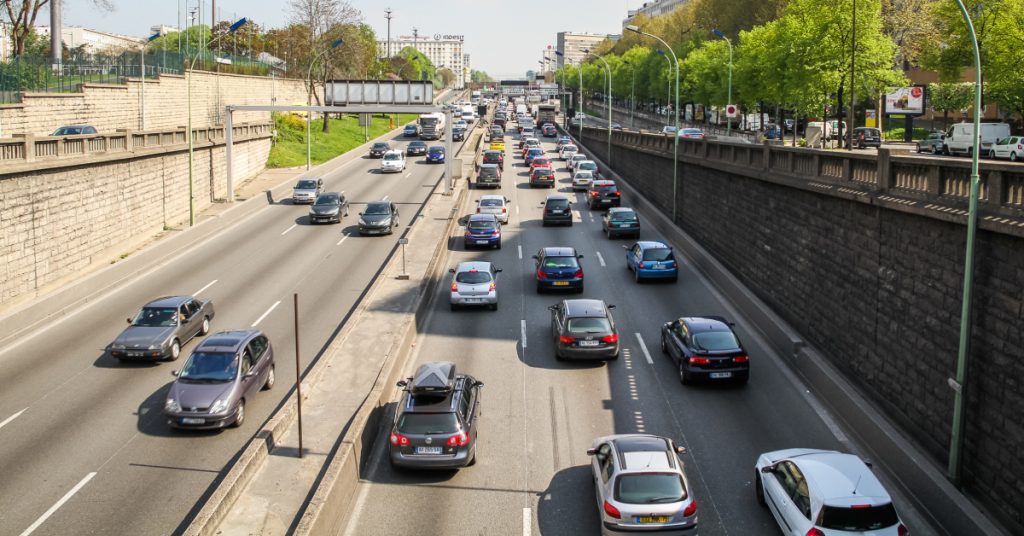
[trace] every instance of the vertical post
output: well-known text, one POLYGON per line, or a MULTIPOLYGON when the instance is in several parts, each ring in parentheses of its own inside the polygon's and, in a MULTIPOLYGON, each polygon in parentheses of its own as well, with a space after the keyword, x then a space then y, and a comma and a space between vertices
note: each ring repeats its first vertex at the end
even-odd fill
POLYGON ((194 58, 188 70, 186 83, 187 87, 187 131, 186 133, 188 145, 188 182, 189 204, 189 225, 194 227, 195 223, 194 196, 194 139, 192 125, 192 112, 191 86, 192 68, 195 62, 194 58))
POLYGON ((59 69, 62 62, 62 31, 61 8, 61 0, 51 0, 50 7, 50 13, 51 33, 50 37, 51 43, 51 63, 59 69))
POLYGON ((297 407, 298 437, 298 451, 299 459, 303 457, 302 407, 301 379, 300 360, 300 346, 297 293, 293 293, 294 326, 295 344, 296 391, 297 407))
POLYGON ((849 135, 847 147, 848 152, 853 150, 853 130, 855 126, 855 62, 856 40, 856 14, 857 0, 853 0, 852 7, 852 22, 851 45, 851 61, 850 94, 850 103, 848 116, 850 121, 847 127, 849 135))
POLYGON ((226 189, 226 202, 233 203, 234 199, 232 155, 233 157, 233 112, 229 105, 226 109, 225 144, 226 189))
POLYGON ((146 127, 145 120, 145 63, 144 59, 146 46, 145 43, 140 50, 140 109, 140 130, 144 131, 146 127))
POLYGON ((444 187, 444 191, 445 195, 451 195, 453 186, 453 159, 454 155, 452 137, 452 124, 453 116, 450 108, 446 108, 444 113, 445 115, 445 125, 444 129, 445 143, 445 169, 444 174, 445 178, 444 187))

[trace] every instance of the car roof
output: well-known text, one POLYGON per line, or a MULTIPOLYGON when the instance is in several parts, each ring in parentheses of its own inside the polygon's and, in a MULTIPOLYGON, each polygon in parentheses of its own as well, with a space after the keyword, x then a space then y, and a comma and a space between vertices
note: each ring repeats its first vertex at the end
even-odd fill
POLYGON ((429 147, 429 150, 433 151, 438 150, 444 150, 444 146, 440 145, 434 145, 429 147))
POLYGON ((561 257, 568 256, 575 257, 576 253, 575 249, 571 247, 545 247, 541 250, 543 256, 561 257))
MULTIPOLYGON (((503 204, 506 200, 504 196, 505 195, 497 194, 485 194, 487 195, 482 195, 480 196, 480 200, 487 199, 497 199, 503 202, 503 204)), ((496 167, 496 165, 492 164, 490 165, 496 167)))
POLYGON ((466 261, 459 263, 456 269, 456 272, 466 272, 470 271, 487 272, 492 268, 492 263, 485 261, 466 261))
POLYGON ((468 221, 497 221, 495 215, 491 214, 471 214, 468 221))
POLYGON ((634 208, 628 207, 610 207, 607 212, 609 213, 622 212, 635 212, 634 208))
POLYGON ((790 461, 796 464, 816 493, 827 504, 830 500, 860 497, 868 497, 885 502, 891 502, 890 496, 877 478, 860 458, 854 455, 832 451, 818 451, 791 457, 790 461))
POLYGON ((568 299, 564 301, 566 308, 567 315, 571 317, 604 317, 608 316, 608 311, 606 305, 602 300, 592 299, 568 299))
POLYGON ((559 194, 554 194, 546 196, 546 201, 555 200, 564 200, 568 201, 569 197, 565 195, 559 194))
POLYGON ((236 352, 241 348, 242 344, 253 336, 259 334, 260 330, 229 330, 215 333, 208 336, 196 346, 196 351, 201 350, 211 352, 236 352))
POLYGON ((177 307, 191 300, 193 296, 167 296, 158 298, 146 303, 144 307, 177 307))
POLYGON ((645 241, 637 241, 636 244, 640 246, 641 249, 671 249, 671 246, 663 242, 659 241, 645 241))
POLYGON ((481 170, 484 169, 498 169, 498 165, 493 163, 484 163, 480 165, 481 170))
POLYGON ((732 331, 725 319, 718 317, 685 317, 680 319, 686 323, 688 329, 692 332, 723 331, 732 331))

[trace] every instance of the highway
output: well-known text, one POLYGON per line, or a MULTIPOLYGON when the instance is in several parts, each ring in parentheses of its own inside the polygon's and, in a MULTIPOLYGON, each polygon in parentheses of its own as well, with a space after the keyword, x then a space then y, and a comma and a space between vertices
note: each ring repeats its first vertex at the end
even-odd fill
MULTIPOLYGON (((601 231, 600 213, 590 211, 578 193, 573 227, 541 227, 541 201, 556 190, 528 188, 525 164, 513 156, 510 142, 501 192, 512 201, 511 218, 503 230, 501 251, 463 251, 461 237, 451 241, 450 267, 467 260, 488 260, 504 270, 498 282, 500 309, 449 311, 447 278, 435 291, 429 317, 407 371, 427 361, 448 360, 485 383, 476 465, 459 471, 421 472, 391 469, 387 456, 387 430, 377 438, 343 535, 360 535, 410 532, 420 535, 476 534, 555 535, 599 534, 600 528, 587 450, 596 436, 641 432, 670 436, 689 451, 682 456, 697 502, 701 535, 772 535, 780 533, 771 515, 754 501, 753 463, 760 452, 791 447, 812 447, 852 451, 856 445, 728 302, 684 262, 678 283, 635 283, 625 266, 623 245, 633 243, 628 239, 607 240, 601 231), (543 246, 574 246, 583 256, 587 298, 600 298, 613 305, 623 351, 620 359, 606 364, 555 361, 548 306, 567 296, 535 293, 533 255, 543 246), (720 315, 738 323, 736 329, 751 357, 751 378, 748 386, 681 386, 674 368, 659 348, 660 324, 684 315, 720 315)), ((913 535, 936 533, 897 491, 890 476, 875 466, 913 535)), ((559 160, 556 166, 558 191, 569 192, 568 175, 559 160)), ((644 239, 660 238, 649 225, 641 232, 644 239)), ((550 156, 557 157, 551 138, 542 141, 550 156)), ((492 190, 471 191, 472 200, 492 190)))
POLYGON ((299 293, 303 368, 311 362, 328 344, 387 256, 399 236, 359 237, 355 223, 366 202, 387 198, 399 204, 402 226, 408 225, 441 176, 444 166, 424 163, 422 157, 411 158, 406 173, 382 175, 377 171, 380 161, 362 156, 342 165, 326 164, 325 191, 343 191, 351 203, 350 215, 339 225, 310 226, 306 207, 278 200, 214 236, 49 326, 23 337, 0 351, 0 476, 0 535, 56 534, 106 534, 167 535, 179 530, 209 486, 284 399, 295 380, 292 293, 299 293), (257 327, 268 335, 275 351, 277 386, 248 402, 243 427, 216 432, 176 432, 169 429, 161 412, 174 369, 179 368, 199 339, 186 344, 177 363, 121 364, 104 350, 139 307, 158 296, 192 293, 214 302, 216 313, 211 330, 257 327))

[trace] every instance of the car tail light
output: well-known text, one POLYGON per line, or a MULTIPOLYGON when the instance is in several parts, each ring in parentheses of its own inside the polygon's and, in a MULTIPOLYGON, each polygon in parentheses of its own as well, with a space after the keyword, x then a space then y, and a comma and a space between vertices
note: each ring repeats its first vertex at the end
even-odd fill
POLYGON ((808 530, 805 536, 825 536, 823 532, 821 530, 812 527, 812 528, 808 530))
POLYGON ((684 517, 689 517, 695 514, 697 510, 697 504, 696 500, 691 500, 690 504, 684 509, 683 514, 684 517))
POLYGON ((749 361, 749 357, 745 355, 734 356, 733 361, 736 363, 748 363, 749 361))
POLYGON ((710 365, 710 360, 706 357, 695 356, 690 358, 689 359, 689 365, 710 365))
POLYGON ((480 207, 477 207, 476 212, 479 213, 480 213, 480 207))
POLYGON ((898 529, 898 536, 909 536, 910 532, 903 524, 899 524, 898 529))
POLYGON ((409 441, 408 437, 395 432, 390 433, 390 444, 398 446, 408 446, 410 442, 409 441))
POLYGON ((596 191, 591 191, 591 196, 595 197, 599 195, 600 194, 596 191))
POLYGON ((576 278, 580 278, 584 277, 583 271, 582 270, 578 270, 574 273, 574 277, 576 278))
POLYGON ((504 213, 502 214, 507 213, 507 208, 502 208, 502 213, 504 213))
POLYGON ((560 336, 559 338, 559 342, 563 344, 570 344, 575 342, 576 338, 569 336, 560 336))
POLYGON ((492 237, 496 237, 500 236, 500 230, 496 229, 491 233, 492 237))
POLYGON ((638 267, 642 269, 646 267, 644 262, 642 260, 640 263, 639 261, 638 267))
POLYGON ((469 440, 469 436, 464 432, 461 432, 449 437, 447 441, 447 446, 464 446, 468 444, 469 440))
POLYGON ((455 282, 454 281, 451 285, 451 291, 453 292, 457 292, 458 290, 458 284, 455 282))
POLYGON ((538 269, 536 275, 538 279, 547 279, 547 274, 541 270, 538 269))
POLYGON ((468 238, 472 236, 472 234, 471 232, 467 230, 464 235, 464 237, 468 238))
POLYGON ((621 197, 621 192, 619 191, 615 191, 614 194, 617 197, 621 197))
POLYGON ((489 285, 489 291, 493 291, 492 292, 496 290, 496 284, 493 280, 489 285))
POLYGON ((618 520, 621 516, 620 511, 614 506, 607 501, 605 501, 603 505, 604 512, 609 516, 618 520))
POLYGON ((601 338, 601 341, 605 343, 614 343, 618 342, 619 338, 617 334, 613 334, 611 335, 605 336, 601 338))

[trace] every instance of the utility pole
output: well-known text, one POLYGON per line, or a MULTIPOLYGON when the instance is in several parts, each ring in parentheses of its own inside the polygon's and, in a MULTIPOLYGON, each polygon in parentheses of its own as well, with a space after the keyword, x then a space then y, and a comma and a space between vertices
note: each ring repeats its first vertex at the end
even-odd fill
POLYGON ((62 62, 62 40, 61 9, 61 0, 51 0, 50 7, 50 15, 51 33, 50 37, 51 43, 51 63, 58 68, 62 62))
POLYGON ((391 20, 393 17, 392 13, 394 13, 390 7, 385 10, 385 17, 387 20, 387 36, 386 57, 391 59, 391 35, 390 31, 391 27, 391 20))
POLYGON ((847 126, 849 134, 849 141, 847 145, 847 150, 852 151, 854 138, 853 131, 855 124, 855 63, 856 41, 856 14, 857 0, 853 0, 852 7, 852 22, 851 45, 851 52, 850 103, 848 116, 850 120, 847 126))

